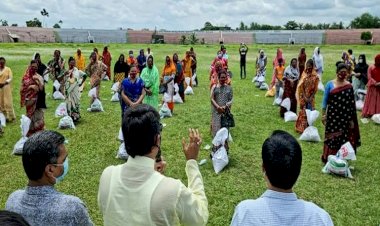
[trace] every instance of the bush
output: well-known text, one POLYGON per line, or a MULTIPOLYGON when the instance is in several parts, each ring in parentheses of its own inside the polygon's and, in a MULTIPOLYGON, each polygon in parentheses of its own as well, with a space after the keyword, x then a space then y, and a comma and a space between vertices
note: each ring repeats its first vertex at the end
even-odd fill
POLYGON ((372 33, 369 31, 365 31, 367 32, 362 32, 361 35, 361 40, 367 41, 372 39, 372 33))

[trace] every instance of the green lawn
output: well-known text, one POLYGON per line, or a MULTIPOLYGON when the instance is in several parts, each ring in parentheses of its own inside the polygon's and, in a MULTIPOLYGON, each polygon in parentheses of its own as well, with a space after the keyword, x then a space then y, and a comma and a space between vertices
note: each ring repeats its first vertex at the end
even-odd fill
MULTIPOLYGON (((279 116, 279 109, 272 105, 273 99, 264 97, 265 92, 255 88, 251 82, 254 70, 254 58, 259 48, 264 48, 270 63, 273 58, 277 47, 281 47, 288 63, 292 57, 296 57, 301 46, 281 46, 275 45, 249 46, 247 71, 248 75, 247 80, 240 80, 239 75, 238 45, 227 45, 230 59, 229 64, 234 74, 233 81, 234 97, 233 112, 235 116, 236 127, 231 130, 234 141, 230 149, 230 165, 218 175, 214 174, 208 151, 201 150, 200 159, 208 158, 207 164, 200 167, 203 176, 210 214, 209 225, 229 225, 235 207, 241 200, 258 198, 266 189, 261 169, 261 146, 266 137, 274 130, 279 129, 285 130, 298 137, 294 130, 294 123, 286 123, 279 116)), ((301 174, 294 190, 298 197, 315 203, 329 212, 336 225, 380 225, 379 183, 380 179, 379 135, 380 127, 373 123, 365 124, 360 123, 362 145, 358 152, 357 161, 352 164, 355 168, 353 172, 354 180, 321 174, 322 163, 320 161, 323 143, 311 143, 301 142, 303 150, 303 165, 301 174)), ((76 130, 60 130, 69 141, 67 147, 70 154, 70 170, 64 181, 56 186, 59 191, 80 197, 86 204, 95 225, 102 225, 102 218, 97 206, 97 196, 99 177, 106 166, 124 163, 114 157, 120 144, 116 139, 120 125, 120 104, 110 102, 111 94, 111 82, 102 82, 101 97, 105 111, 101 113, 86 113, 89 102, 87 95, 88 85, 83 94, 81 109, 82 119, 76 130)), ((211 62, 219 47, 216 45, 194 46, 198 59, 198 74, 201 85, 194 89, 195 95, 186 97, 186 104, 176 105, 174 111, 174 117, 162 121, 167 124, 162 134, 162 151, 168 163, 166 175, 181 179, 186 185, 185 160, 181 148, 180 139, 186 135, 189 127, 199 128, 204 138, 203 146, 212 142, 209 130, 211 113, 210 109, 208 71, 211 62)), ((21 78, 34 52, 40 51, 44 64, 52 57, 54 49, 60 49, 66 61, 80 47, 85 55, 89 56, 91 49, 96 46, 101 52, 103 45, 97 44, 0 44, 0 55, 5 57, 14 74, 13 87, 14 105, 18 118, 25 113, 25 109, 21 109, 19 103, 19 89, 21 78)), ((3 208, 10 193, 25 186, 27 182, 22 166, 20 157, 12 156, 11 152, 20 135, 19 120, 15 123, 7 124, 4 135, 0 140, 0 203, 3 208)), ((324 83, 335 77, 335 62, 340 59, 342 51, 352 47, 357 58, 360 53, 366 53, 371 64, 379 46, 355 46, 322 46, 321 51, 324 56, 325 66, 324 83)), ((151 45, 157 67, 161 70, 166 55, 171 55, 177 51, 181 57, 190 46, 172 45, 151 45)), ((47 99, 48 108, 45 114, 47 129, 56 130, 59 119, 54 117, 54 112, 60 101, 51 100, 52 83, 50 81, 46 90, 49 95, 47 99)), ((110 44, 110 50, 113 56, 113 64, 121 53, 125 53, 132 48, 136 54, 140 48, 146 49, 149 45, 110 44)), ((320 119, 315 123, 322 138, 325 131, 320 119)), ((317 109, 321 108, 322 93, 317 94, 317 109)), ((315 46, 305 46, 310 58, 315 46)), ((268 66, 267 81, 273 71, 268 66)))

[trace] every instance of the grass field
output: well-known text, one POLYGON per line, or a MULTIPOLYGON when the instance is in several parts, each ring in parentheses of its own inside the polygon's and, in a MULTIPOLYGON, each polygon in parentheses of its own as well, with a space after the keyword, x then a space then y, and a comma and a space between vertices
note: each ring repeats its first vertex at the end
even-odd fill
MULTIPOLYGON (((230 57, 229 64, 234 74, 233 81, 234 97, 233 112, 237 126, 231 130, 234 141, 230 148, 230 164, 220 175, 215 174, 210 160, 200 168, 204 180, 206 193, 209 203, 210 216, 208 225, 229 225, 236 205, 242 200, 258 198, 266 189, 261 169, 261 145, 273 130, 280 129, 285 130, 298 137, 294 130, 294 123, 285 123, 279 116, 279 109, 272 105, 273 99, 264 97, 265 92, 255 88, 251 82, 254 70, 254 57, 260 47, 264 49, 268 57, 268 63, 274 58, 277 46, 282 48, 287 62, 296 57, 301 46, 249 45, 247 69, 247 80, 240 80, 239 75, 238 45, 226 45, 230 57)), ((302 171, 294 190, 298 197, 315 203, 329 212, 336 225, 380 225, 380 191, 379 186, 380 176, 379 135, 380 127, 373 123, 365 124, 360 123, 362 145, 358 151, 357 161, 352 164, 355 168, 353 172, 354 180, 322 174, 320 157, 324 143, 311 143, 301 142, 303 153, 303 162, 302 171)), ((60 130, 70 142, 66 145, 70 155, 70 170, 64 181, 55 187, 60 191, 77 196, 86 203, 92 219, 96 225, 102 225, 102 218, 97 205, 97 196, 99 177, 106 166, 124 163, 115 158, 119 143, 116 139, 120 125, 120 104, 110 102, 111 94, 111 82, 102 82, 101 97, 105 111, 101 113, 86 113, 89 102, 87 95, 88 85, 83 93, 81 108, 82 118, 76 130, 60 130)), ((187 135, 187 127, 199 128, 204 138, 203 146, 212 142, 209 130, 211 113, 210 109, 208 71, 210 63, 219 47, 215 45, 193 46, 197 54, 200 86, 194 88, 195 96, 186 96, 186 103, 182 105, 175 105, 174 117, 162 120, 167 124, 162 134, 162 149, 168 165, 165 175, 181 179, 186 185, 185 162, 180 143, 181 138, 187 135)), ((34 52, 40 52, 44 63, 51 59, 54 49, 60 49, 66 61, 80 47, 87 57, 95 45, 100 51, 103 46, 98 44, 0 44, 0 56, 4 56, 14 75, 13 86, 14 105, 18 118, 25 113, 25 109, 20 109, 19 100, 19 89, 21 78, 34 52)), ((19 120, 6 126, 4 136, 0 138, 0 204, 3 209, 9 193, 26 186, 27 180, 23 170, 20 157, 10 155, 13 147, 20 137, 19 120)), ((324 56, 325 64, 324 83, 335 77, 335 63, 340 57, 342 51, 352 47, 357 58, 360 53, 366 53, 369 63, 373 63, 373 58, 379 51, 379 46, 322 46, 321 51, 324 56)), ((165 56, 178 52, 181 57, 190 46, 172 45, 151 45, 155 58, 155 63, 161 72, 165 56)), ((59 119, 54 117, 54 111, 60 102, 51 99, 52 82, 46 87, 48 108, 45 113, 46 129, 56 130, 59 119)), ((113 64, 120 54, 132 49, 137 53, 139 49, 148 47, 147 45, 111 44, 109 48, 113 56, 113 64)), ((316 123, 322 138, 325 131, 320 119, 316 123)), ((317 109, 321 108, 322 92, 316 96, 317 109)), ((314 46, 305 46, 308 56, 311 57, 314 46)), ((199 159, 208 158, 209 152, 202 150, 199 159)), ((267 80, 273 70, 268 66, 267 80)))

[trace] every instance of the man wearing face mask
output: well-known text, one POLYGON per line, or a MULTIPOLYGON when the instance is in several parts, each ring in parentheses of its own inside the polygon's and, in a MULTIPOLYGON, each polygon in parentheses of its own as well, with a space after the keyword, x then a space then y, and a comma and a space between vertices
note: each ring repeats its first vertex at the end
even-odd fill
POLYGON ((69 167, 68 153, 64 144, 65 139, 60 133, 53 131, 42 131, 31 136, 26 142, 23 149, 22 160, 24 170, 29 180, 29 182, 25 190, 20 190, 16 191, 9 196, 6 205, 6 210, 18 213, 22 216, 32 225, 58 225, 62 226, 69 225, 93 225, 85 205, 78 197, 63 194, 55 190, 54 185, 63 180, 68 171, 69 167))

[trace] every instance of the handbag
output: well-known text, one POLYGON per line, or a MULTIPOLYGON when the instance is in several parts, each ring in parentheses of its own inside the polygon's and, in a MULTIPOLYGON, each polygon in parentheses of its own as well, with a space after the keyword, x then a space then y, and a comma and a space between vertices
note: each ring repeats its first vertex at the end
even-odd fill
POLYGON ((235 123, 233 115, 230 111, 229 107, 228 106, 223 114, 222 113, 221 120, 221 127, 230 128, 235 127, 235 123))
POLYGON ((161 84, 159 87, 159 93, 162 94, 166 93, 167 91, 167 85, 165 85, 161 84))

